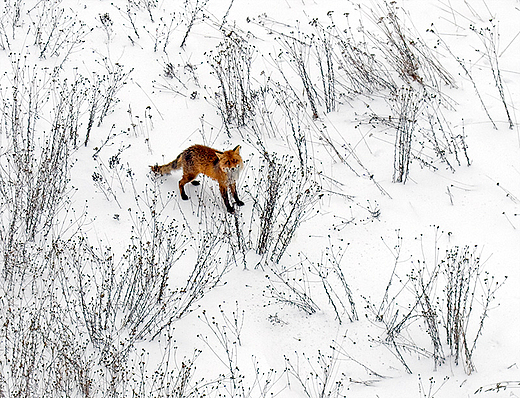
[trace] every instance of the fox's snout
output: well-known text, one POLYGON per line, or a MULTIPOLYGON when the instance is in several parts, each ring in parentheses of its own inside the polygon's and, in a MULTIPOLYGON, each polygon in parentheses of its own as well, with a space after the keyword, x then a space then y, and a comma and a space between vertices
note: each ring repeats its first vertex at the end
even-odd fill
POLYGON ((225 167, 222 169, 226 172, 228 172, 239 171, 240 169, 240 165, 237 164, 236 166, 225 167))

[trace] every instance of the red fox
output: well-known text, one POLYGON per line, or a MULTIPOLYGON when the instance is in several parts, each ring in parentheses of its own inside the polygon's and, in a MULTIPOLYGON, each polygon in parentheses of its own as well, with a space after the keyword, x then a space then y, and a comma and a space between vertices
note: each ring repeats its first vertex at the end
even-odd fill
POLYGON ((152 171, 158 175, 170 174, 172 170, 176 170, 182 167, 183 171, 183 176, 179 182, 180 195, 183 200, 189 199, 185 192, 184 185, 190 182, 194 185, 198 185, 200 182, 193 180, 201 173, 217 181, 218 181, 221 195, 228 212, 233 213, 234 209, 229 200, 227 190, 230 190, 235 202, 239 207, 244 205, 237 195, 236 184, 239 174, 243 166, 243 162, 239 152, 241 146, 237 146, 232 150, 222 152, 203 145, 193 145, 178 155, 176 159, 169 163, 161 166, 158 165, 150 166, 152 171))

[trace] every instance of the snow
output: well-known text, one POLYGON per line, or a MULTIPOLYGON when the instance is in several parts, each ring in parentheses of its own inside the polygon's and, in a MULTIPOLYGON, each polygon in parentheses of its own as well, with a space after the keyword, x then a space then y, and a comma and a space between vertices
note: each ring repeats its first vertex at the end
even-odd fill
MULTIPOLYGON (((83 236, 98 254, 110 246, 120 272, 127 267, 123 255, 134 239, 153 240, 150 229, 150 205, 157 193, 157 220, 178 230, 181 255, 168 274, 171 289, 186 285, 207 235, 219 237, 208 252, 222 278, 190 307, 190 311, 163 329, 132 342, 117 389, 120 396, 167 396, 152 380, 156 369, 175 376, 196 352, 195 367, 184 393, 230 396, 330 397, 458 397, 481 396, 515 397, 520 395, 520 133, 517 119, 520 40, 517 21, 520 14, 518 1, 485 2, 400 0, 396 3, 403 26, 416 33, 455 80, 456 88, 443 85, 439 90, 451 107, 439 107, 452 133, 465 136, 470 166, 460 151, 460 165, 448 154, 454 172, 426 144, 424 155, 437 170, 412 160, 407 183, 393 183, 395 129, 368 118, 372 115, 391 116, 387 92, 344 96, 335 111, 327 113, 320 103, 318 120, 313 119, 302 83, 280 40, 285 36, 306 40, 313 31, 309 21, 316 18, 326 27, 330 10, 339 29, 350 27, 361 37, 358 27, 382 35, 370 21, 370 10, 377 12, 386 6, 377 0, 362 5, 334 0, 194 1, 80 2, 23 2, 15 37, 5 36, 0 54, 0 97, 9 103, 13 81, 13 59, 43 76, 58 67, 59 80, 79 74, 92 80, 120 67, 127 79, 113 97, 118 99, 100 125, 94 122, 87 145, 83 145, 88 123, 88 101, 81 106, 79 145, 72 151, 67 200, 54 223, 52 237, 67 239, 83 236), (280 67, 304 104, 299 117, 307 144, 307 161, 315 172, 311 179, 320 185, 320 199, 309 203, 287 249, 276 265, 254 252, 260 226, 254 203, 263 199, 267 166, 252 137, 253 123, 227 132, 214 99, 220 85, 209 63, 225 36, 218 30, 226 14, 226 33, 236 32, 252 46, 251 82, 254 90, 270 81, 283 83, 280 67), (410 278, 425 266, 427 276, 451 248, 473 246, 482 266, 467 337, 472 344, 482 312, 481 292, 487 276, 502 285, 491 302, 472 357, 476 370, 468 374, 450 353, 443 326, 439 325, 445 358, 444 364, 435 367, 432 344, 421 317, 405 326, 401 336, 413 349, 402 350, 410 375, 385 339, 385 324, 375 319, 381 305, 402 315, 416 302, 410 278), (201 186, 186 186, 190 201, 182 201, 177 190, 181 172, 155 179, 148 166, 169 162, 188 146, 198 143, 224 151, 240 144, 245 166, 237 187, 244 204, 235 217, 226 213, 215 182, 202 177, 201 186), (41 49, 33 43, 40 7, 63 8, 66 16, 85 24, 86 36, 68 55, 39 56, 41 49), (514 124, 511 130, 480 38, 469 27, 477 29, 496 26, 500 70, 505 90, 505 99, 514 124), (348 307, 340 310, 340 323, 317 274, 327 268, 331 285, 348 305, 331 259, 334 255, 349 286, 359 319, 350 321, 348 307), (277 299, 272 287, 291 295, 273 273, 278 272, 311 297, 318 309, 313 315, 277 299), (428 29, 433 29, 468 68, 497 129, 493 128, 467 74, 428 29), (181 49, 190 13, 197 4, 204 4, 181 49), (332 139, 345 162, 323 141, 323 133, 332 139), (107 31, 99 17, 107 13, 113 23, 107 31), (243 252, 238 245, 237 225, 248 248, 243 252), (164 76, 169 62, 180 80, 164 76), (101 184, 91 178, 96 171, 104 177, 101 184), (330 377, 325 390, 321 391, 324 374, 330 377), (115 155, 118 162, 113 169, 108 164, 115 155), (233 381, 245 390, 232 389, 233 381)), ((94 344, 90 344, 81 313, 71 330, 83 330, 81 356, 92 364, 90 396, 109 396, 108 373, 94 344)), ((298 147, 289 130, 289 118, 269 99, 278 136, 263 135, 263 144, 271 154, 296 156, 292 167, 298 168, 298 147)), ((2 335, 0 366, 0 390, 13 397, 17 382, 9 363, 8 339, 2 335)), ((35 130, 39 135, 50 131, 55 94, 42 101, 42 113, 35 130)), ((5 113, 0 130, 0 149, 3 157, 12 150, 5 113)), ((10 34, 10 4, 1 13, 0 34, 10 34)), ((443 303, 444 277, 436 282, 430 297, 443 303)), ((322 90, 313 54, 308 56, 315 86, 322 90)), ((9 215, 5 212, 0 238, 5 249, 9 215)), ((2 306, 10 302, 6 281, 2 283, 2 306)), ((122 328, 116 340, 128 342, 131 331, 122 328)), ((297 183, 282 180, 282 192, 288 193, 297 183)), ((42 386, 29 396, 44 396, 42 386)), ((95 279, 101 270, 87 267, 95 279)))

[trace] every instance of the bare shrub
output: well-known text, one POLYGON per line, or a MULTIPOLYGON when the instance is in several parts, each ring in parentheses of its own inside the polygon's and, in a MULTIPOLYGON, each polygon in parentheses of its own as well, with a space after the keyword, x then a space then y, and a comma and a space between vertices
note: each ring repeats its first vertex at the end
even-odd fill
POLYGON ((180 232, 176 222, 165 224, 159 221, 156 207, 158 198, 154 198, 146 214, 136 217, 130 244, 121 260, 117 261, 110 248, 94 250, 84 238, 72 241, 67 260, 79 283, 77 291, 82 305, 82 313, 92 342, 106 354, 111 354, 107 359, 115 355, 124 355, 133 346, 134 342, 157 334, 168 325, 190 312, 192 305, 218 283, 222 274, 214 250, 219 243, 218 236, 207 230, 199 244, 197 259, 192 272, 184 283, 172 284, 169 279, 171 271, 178 260, 183 256, 186 239, 180 232), (125 336, 126 342, 119 341, 125 336))
POLYGON ((147 11, 150 18, 151 22, 154 22, 154 19, 152 11, 157 7, 158 1, 159 0, 130 0, 129 3, 129 7, 134 7, 140 10, 140 9, 144 9, 147 11))
POLYGON ((321 282, 330 304, 334 309, 338 321, 341 325, 344 313, 351 322, 359 320, 353 294, 340 265, 344 256, 346 249, 338 248, 336 252, 333 245, 331 246, 326 248, 322 255, 321 263, 314 266, 315 271, 320 278, 321 282))
POLYGON ((292 306, 302 311, 307 315, 311 315, 315 313, 320 309, 311 296, 310 286, 307 271, 301 262, 297 266, 290 269, 278 270, 271 268, 273 276, 267 276, 269 283, 269 297, 279 303, 292 306))
POLYGON ((320 37, 327 37, 332 43, 332 54, 338 66, 338 70, 335 76, 337 91, 341 91, 343 95, 348 97, 353 94, 375 94, 383 90, 395 91, 397 87, 386 65, 371 51, 363 25, 357 30, 361 37, 358 38, 354 33, 347 19, 347 28, 342 30, 338 26, 333 19, 332 13, 328 13, 331 20, 331 26, 326 28, 316 22, 316 29, 320 37))
POLYGON ((444 325, 446 332, 446 339, 452 353, 455 357, 455 363, 459 365, 459 360, 463 360, 465 369, 468 374, 472 373, 475 369, 473 361, 473 354, 477 341, 482 333, 485 318, 487 318, 491 303, 495 298, 496 291, 502 286, 505 281, 500 283, 494 277, 483 271, 483 265, 477 252, 477 247, 472 248, 466 247, 455 247, 446 252, 446 257, 441 263, 442 271, 446 280, 445 297, 444 325), (469 327, 474 326, 474 307, 477 294, 479 290, 480 297, 478 301, 482 307, 477 328, 472 334, 469 327))
POLYGON ((209 0, 185 0, 184 2, 186 22, 187 28, 184 36, 180 45, 182 49, 185 45, 188 37, 193 27, 197 20, 205 18, 203 10, 204 11, 205 7, 209 0))
POLYGON ((425 268, 413 271, 410 277, 410 281, 412 282, 416 298, 416 302, 421 306, 421 314, 424 321, 426 330, 430 338, 433 349, 432 355, 435 369, 440 366, 445 362, 445 356, 441 340, 440 330, 439 329, 440 318, 439 310, 433 301, 434 297, 433 293, 434 284, 437 280, 440 267, 436 267, 433 271, 428 272, 425 268))
MULTIPOLYGON (((469 374, 475 370, 473 355, 477 342, 483 331, 484 319, 489 317, 490 303, 496 298, 495 294, 504 282, 498 283, 494 277, 484 273, 482 264, 477 254, 477 247, 471 248, 467 246, 461 248, 456 246, 447 250, 444 259, 435 261, 434 265, 428 265, 427 261, 419 262, 405 278, 399 280, 400 285, 394 293, 389 293, 397 275, 395 269, 386 290, 385 296, 376 318, 383 323, 385 331, 384 343, 389 346, 408 373, 412 372, 405 356, 408 351, 419 355, 433 358, 435 369, 446 361, 444 345, 442 341, 446 342, 456 365, 463 361, 465 371, 469 374), (417 320, 422 320, 431 343, 432 351, 417 343, 420 332, 412 327, 417 320), (476 309, 477 299, 481 307, 476 309), (402 307, 402 300, 407 304, 402 307), (444 331, 439 327, 442 323, 444 331), (401 300, 401 305, 396 304, 401 300)), ((399 258, 400 245, 396 253, 396 265, 399 258)))
POLYGON ((79 45, 84 42, 84 38, 91 31, 75 15, 71 16, 67 14, 65 9, 61 5, 61 1, 53 2, 38 2, 35 7, 31 8, 28 14, 32 22, 32 32, 34 36, 34 43, 40 50, 39 58, 44 58, 56 56, 60 56, 63 60, 67 59, 68 55, 79 45))
POLYGON ((24 3, 20 0, 10 0, 6 2, 0 16, 0 50, 10 50, 11 41, 15 39, 16 34, 16 30, 20 25, 23 7, 24 3))
POLYGON ((209 394, 210 390, 214 396, 243 397, 264 397, 278 395, 287 386, 279 387, 279 382, 285 374, 285 371, 278 375, 276 370, 271 369, 267 372, 262 372, 255 357, 252 357, 252 367, 251 372, 247 373, 251 378, 246 377, 244 370, 244 363, 239 361, 239 352, 241 344, 240 335, 244 314, 240 315, 238 308, 238 302, 235 309, 229 317, 220 305, 220 316, 209 316, 205 310, 199 318, 207 327, 210 331, 210 337, 200 333, 198 336, 214 355, 224 369, 217 378, 208 382, 202 380, 198 383, 202 386, 197 388, 198 396, 205 392, 209 394))
POLYGON ((245 126, 254 116, 256 94, 252 87, 251 76, 251 69, 253 53, 253 47, 247 43, 247 39, 241 36, 234 31, 230 31, 225 33, 223 41, 218 45, 216 49, 208 54, 209 63, 212 68, 215 75, 219 82, 219 92, 215 94, 216 105, 221 115, 226 130, 229 135, 229 130, 231 125, 245 126))
POLYGON ((472 75, 466 66, 463 59, 457 56, 453 53, 448 45, 439 35, 433 28, 428 31, 435 34, 438 41, 459 64, 468 78, 469 78, 474 88, 476 94, 488 118, 492 124, 494 129, 498 129, 490 114, 477 87, 476 83, 472 75))
POLYGON ((61 284, 64 280, 61 267, 55 266, 56 254, 52 248, 47 252, 32 250, 26 260, 31 263, 26 265, 27 270, 41 267, 39 276, 33 274, 33 278, 18 279, 16 284, 10 284, 2 277, 0 283, 2 307, 0 311, 2 321, 1 332, 4 337, 0 345, 0 366, 5 377, 2 389, 8 396, 34 397, 41 396, 57 397, 61 395, 89 397, 92 392, 94 375, 92 371, 94 364, 87 354, 87 344, 73 319, 75 312, 69 312, 69 303, 64 302, 61 292, 61 284), (26 291, 23 287, 28 282, 31 286, 30 291, 26 291))
POLYGON ((417 92, 410 88, 404 88, 397 94, 395 104, 395 116, 397 120, 396 137, 394 148, 394 169, 393 182, 405 183, 408 177, 409 171, 409 166, 411 159, 411 152, 413 136, 417 121, 417 117, 419 113, 422 99, 417 92))
MULTIPOLYGON (((257 254, 262 256, 261 266, 268 263, 277 264, 285 252, 296 230, 309 212, 321 197, 321 186, 309 153, 310 128, 304 108, 291 87, 287 87, 270 81, 255 96, 256 109, 254 113, 255 117, 245 126, 237 130, 242 138, 258 152, 257 172, 250 176, 245 188, 253 202, 253 211, 249 227, 251 244, 257 254), (271 138, 284 139, 289 143, 294 156, 288 155, 279 156, 269 150, 267 143, 271 138)), ((250 169, 250 175, 255 169, 250 169)))
POLYGON ((464 129, 459 133, 454 132, 444 115, 442 107, 437 100, 437 95, 426 89, 409 86, 405 86, 397 92, 390 95, 386 100, 391 112, 389 116, 371 114, 366 121, 362 120, 360 124, 378 124, 393 129, 396 135, 394 145, 394 169, 393 182, 406 182, 410 171, 410 164, 416 160, 421 166, 433 170, 437 170, 441 167, 437 163, 443 163, 448 169, 455 173, 455 166, 461 166, 463 160, 469 166, 471 162, 468 151, 464 129))
POLYGON ((304 362, 300 364, 300 358, 296 352, 296 360, 285 357, 288 374, 296 380, 298 386, 302 389, 304 396, 309 398, 328 397, 338 397, 343 396, 346 385, 343 374, 339 370, 339 358, 338 351, 332 346, 330 354, 318 351, 317 356, 313 359, 306 357, 304 362), (306 372, 306 368, 311 369, 306 372))
POLYGON ((128 78, 133 69, 129 71, 124 71, 124 66, 117 63, 113 64, 106 57, 103 61, 107 73, 101 74, 94 73, 90 86, 88 94, 88 119, 86 135, 84 144, 87 145, 90 138, 91 130, 97 118, 97 127, 101 126, 105 118, 113 109, 118 102, 117 94, 121 88, 125 85, 128 78))
POLYGON ((0 248, 1 252, 0 275, 2 334, 5 338, 0 345, 0 364, 2 374, 6 375, 2 388, 10 396, 46 396, 73 395, 90 396, 93 382, 92 363, 86 352, 87 341, 83 337, 81 327, 73 320, 77 314, 73 298, 62 294, 68 276, 59 260, 62 246, 59 236, 68 234, 56 226, 60 215, 68 208, 67 198, 70 167, 72 163, 70 156, 76 145, 79 121, 84 94, 82 77, 75 76, 72 82, 61 79, 58 68, 51 72, 27 66, 17 54, 12 54, 13 73, 8 75, 12 84, 10 90, 0 91, 2 106, 0 117, 0 132, 5 152, 0 160, 0 248), (53 99, 51 108, 49 98, 53 99))
MULTIPOLYGON (((433 87, 439 92, 442 84, 454 85, 454 80, 434 55, 427 45, 423 43, 418 34, 406 27, 406 21, 401 19, 395 2, 387 3, 385 0, 384 5, 380 5, 365 14, 371 19, 374 26, 379 28, 385 37, 381 38, 367 30, 367 36, 384 56, 387 63, 399 76, 403 81, 409 84, 414 82, 433 87)), ((402 12, 401 17, 405 17, 402 12)))
MULTIPOLYGON (((172 312, 165 308, 169 298, 175 295, 168 288, 169 271, 183 252, 177 247, 182 243, 176 230, 171 226, 163 229, 148 232, 147 236, 133 236, 131 245, 119 263, 109 247, 98 251, 92 248, 85 239, 77 239, 69 243, 63 259, 73 273, 78 284, 75 291, 81 305, 80 310, 92 344, 100 350, 102 360, 108 364, 118 360, 126 361, 126 356, 133 346, 135 342, 160 330, 165 317, 171 316, 172 312)), ((163 227, 158 223, 155 227, 163 227)))
POLYGON ((93 157, 97 164, 95 170, 92 174, 92 179, 94 186, 100 190, 108 201, 114 200, 121 209, 121 205, 118 198, 118 193, 125 193, 129 182, 133 184, 132 177, 132 169, 128 163, 122 163, 121 156, 124 151, 130 148, 131 145, 121 146, 112 156, 108 157, 106 164, 99 155, 99 154, 102 149, 114 136, 111 132, 104 143, 94 154, 93 157))
POLYGON ((267 275, 269 282, 269 297, 279 303, 294 306, 308 315, 312 315, 321 309, 313 299, 318 291, 310 286, 321 286, 326 297, 333 309, 340 326, 346 317, 351 322, 358 320, 354 298, 351 290, 340 267, 340 263, 344 253, 340 250, 336 253, 333 248, 327 248, 322 254, 321 262, 311 262, 306 255, 299 253, 300 262, 294 267, 272 266, 269 269, 272 274, 267 275))
POLYGON ((297 166, 292 157, 286 156, 279 158, 272 154, 266 154, 266 159, 263 159, 261 168, 266 168, 265 173, 261 172, 254 186, 255 191, 250 194, 254 198, 253 217, 258 223, 258 238, 255 249, 268 263, 277 264, 285 252, 297 228, 305 218, 306 214, 320 198, 320 186, 313 178, 312 169, 304 170, 297 166))
POLYGON ((335 111, 337 107, 337 103, 336 74, 335 70, 337 66, 334 59, 334 41, 331 36, 330 33, 322 29, 317 29, 318 34, 315 43, 312 47, 316 54, 317 62, 320 72, 323 91, 323 100, 327 112, 331 112, 335 111))
POLYGON ((107 38, 107 42, 110 42, 113 36, 113 22, 111 18, 109 13, 107 12, 108 13, 101 14, 100 13, 98 17, 102 25, 102 27, 106 34, 107 38))
POLYGON ((513 129, 514 125, 509 110, 505 96, 504 86, 498 61, 499 57, 497 53, 497 45, 498 35, 496 31, 496 26, 491 19, 492 26, 481 29, 477 29, 473 24, 470 28, 480 39, 484 47, 484 54, 489 62, 497 90, 498 90, 500 97, 506 113, 510 129, 513 129))
POLYGON ((82 79, 78 77, 70 86, 67 82, 58 83, 52 75, 26 66, 18 57, 13 63, 12 89, 8 92, 1 92, 2 108, 0 133, 5 136, 5 155, 0 162, 0 203, 4 208, 3 227, 5 232, 4 253, 6 263, 16 267, 9 259, 11 255, 18 256, 17 242, 23 246, 28 241, 34 241, 37 236, 44 236, 49 233, 57 214, 64 202, 64 194, 67 188, 71 163, 69 156, 77 139, 79 114, 83 100, 82 79), (50 90, 55 94, 55 105, 48 117, 49 122, 48 131, 39 134, 40 119, 44 114, 41 108, 46 104, 50 90))
MULTIPOLYGON (((313 83, 310 70, 309 57, 311 45, 310 44, 296 38, 290 39, 282 38, 280 42, 284 51, 288 55, 290 63, 293 67, 297 75, 299 76, 311 110, 312 119, 318 119, 318 111, 317 107, 318 103, 318 96, 313 83)), ((325 88, 329 91, 332 89, 326 83, 325 88)), ((329 42, 324 41, 321 43, 327 45, 329 42)), ((331 47, 324 47, 326 52, 331 47)), ((330 78, 326 78, 330 83, 330 78)), ((324 74, 321 78, 325 79, 324 74)))
POLYGON ((141 361, 139 377, 135 377, 134 385, 132 389, 134 394, 139 397, 164 397, 187 398, 204 396, 204 392, 211 390, 213 383, 205 380, 194 380, 196 368, 196 363, 202 352, 195 348, 191 357, 185 356, 180 361, 180 365, 177 361, 176 355, 177 347, 173 346, 174 340, 170 334, 161 362, 153 372, 148 372, 143 366, 141 361))
MULTIPOLYGON (((318 115, 318 105, 324 103, 327 111, 332 110, 339 98, 350 98, 356 95, 381 96, 387 101, 392 114, 388 116, 372 115, 369 122, 376 121, 396 129, 396 139, 394 147, 394 182, 405 182, 408 177, 410 162, 415 159, 423 166, 435 169, 434 161, 437 157, 453 171, 455 170, 447 155, 451 154, 455 156, 457 163, 461 163, 459 156, 463 151, 469 164, 463 135, 452 133, 439 107, 452 107, 452 103, 442 92, 442 86, 446 84, 454 86, 454 79, 437 59, 435 54, 420 38, 418 33, 407 27, 406 13, 393 4, 384 2, 372 11, 360 6, 361 14, 367 18, 370 28, 361 24, 355 33, 350 26, 346 15, 347 27, 341 30, 341 23, 333 19, 333 13, 329 11, 330 24, 326 26, 316 19, 309 21, 316 33, 309 35, 303 34, 299 26, 290 26, 263 16, 251 21, 266 28, 270 33, 277 35, 282 51, 274 60, 287 87, 285 91, 302 103, 296 92, 302 91, 306 97, 311 118, 316 119, 318 115), (290 80, 284 68, 287 64, 300 79, 301 86, 290 80), (318 71, 324 89, 320 93, 314 83, 318 71), (423 151, 425 147, 434 152, 423 151), (383 35, 377 34, 377 28, 383 35), (290 29, 287 33, 282 28, 290 29)), ((354 171, 354 167, 345 161, 337 145, 327 132, 320 132, 320 139, 332 149, 332 154, 340 158, 354 171)), ((351 148, 347 148, 349 157, 355 157, 358 164, 367 171, 351 148)), ((369 172, 368 174, 382 192, 386 193, 369 172)), ((281 109, 290 109, 281 102, 281 109)), ((291 115, 298 115, 293 109, 291 115)))

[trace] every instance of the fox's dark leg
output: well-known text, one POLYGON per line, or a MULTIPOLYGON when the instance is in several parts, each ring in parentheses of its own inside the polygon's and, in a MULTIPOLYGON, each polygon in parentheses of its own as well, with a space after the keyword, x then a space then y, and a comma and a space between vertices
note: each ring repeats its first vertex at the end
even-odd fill
POLYGON ((194 180, 197 176, 197 174, 184 174, 180 181, 179 182, 179 186, 181 197, 184 200, 188 200, 189 198, 186 194, 184 189, 184 185, 194 180))
POLYGON ((238 206, 243 206, 244 204, 245 203, 241 201, 238 196, 236 188, 236 183, 232 183, 234 184, 231 184, 230 189, 233 197, 235 201, 238 206))
POLYGON ((225 204, 226 208, 229 213, 234 213, 234 209, 231 205, 229 201, 228 193, 227 191, 227 187, 224 185, 219 184, 219 186, 220 192, 225 204))

